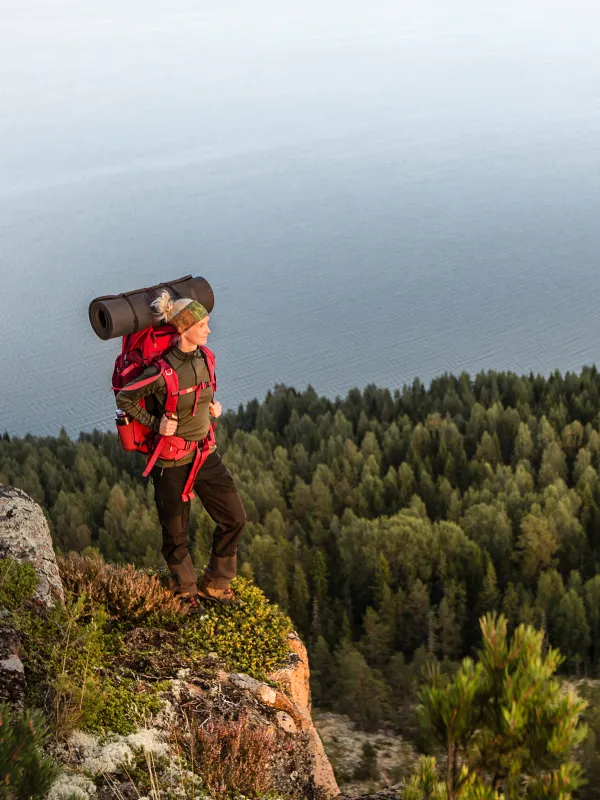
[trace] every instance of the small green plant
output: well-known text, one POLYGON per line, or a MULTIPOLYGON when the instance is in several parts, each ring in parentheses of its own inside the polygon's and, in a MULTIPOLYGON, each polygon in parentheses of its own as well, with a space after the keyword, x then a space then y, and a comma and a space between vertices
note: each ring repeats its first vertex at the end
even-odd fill
POLYGON ((18 562, 8 557, 0 559, 0 607, 11 609, 17 608, 25 602, 33 597, 38 582, 38 578, 34 567, 30 564, 18 562))
POLYGON ((8 704, 0 702, 0 800, 40 800, 46 796, 59 774, 59 768, 43 755, 42 750, 48 739, 48 731, 41 715, 33 710, 20 713, 12 710, 8 704))
POLYGON ((81 724, 85 729, 103 733, 109 731, 124 735, 134 732, 149 716, 160 711, 162 704, 158 693, 168 687, 166 682, 155 683, 149 686, 133 679, 123 678, 118 681, 113 677, 98 682, 90 699, 83 710, 81 724))
POLYGON ((236 594, 244 601, 244 605, 238 608, 225 609, 213 606, 207 607, 207 616, 199 620, 190 619, 182 631, 182 645, 193 651, 207 652, 214 651, 225 661, 229 668, 260 678, 283 665, 290 650, 285 636, 292 630, 291 620, 276 607, 269 603, 260 589, 242 577, 237 577, 233 583, 236 594))
POLYGON ((448 796, 445 784, 438 777, 437 770, 436 759, 432 757, 421 756, 418 762, 414 773, 404 788, 403 800, 447 800, 448 796))

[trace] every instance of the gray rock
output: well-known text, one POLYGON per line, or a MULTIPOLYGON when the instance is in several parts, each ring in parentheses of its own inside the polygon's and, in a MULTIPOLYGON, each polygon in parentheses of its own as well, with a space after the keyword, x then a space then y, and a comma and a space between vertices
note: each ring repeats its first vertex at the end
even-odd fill
POLYGON ((275 718, 278 726, 286 732, 295 734, 298 730, 296 725, 292 717, 285 712, 279 711, 275 714, 275 718))
POLYGON ((271 687, 245 674, 239 673, 234 673, 229 676, 230 681, 239 688, 248 691, 265 704, 271 706, 275 704, 277 697, 277 692, 271 687))
POLYGON ((40 577, 35 597, 49 607, 54 605, 53 593, 64 602, 64 592, 59 573, 48 525, 41 508, 22 490, 0 484, 0 558, 10 557, 17 561, 31 563, 40 577))
POLYGON ((14 630, 9 628, 0 628, 0 699, 7 700, 19 705, 24 702, 26 690, 26 684, 23 664, 20 658, 20 641, 18 633, 14 630))

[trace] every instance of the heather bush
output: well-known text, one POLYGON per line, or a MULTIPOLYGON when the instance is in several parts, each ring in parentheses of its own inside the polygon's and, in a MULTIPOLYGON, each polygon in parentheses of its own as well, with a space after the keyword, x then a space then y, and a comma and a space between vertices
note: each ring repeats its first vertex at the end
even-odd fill
POLYGON ((138 625, 156 622, 162 617, 185 614, 185 610, 181 603, 167 588, 162 585, 158 577, 131 565, 112 565, 97 557, 84 556, 77 553, 71 553, 58 559, 59 570, 66 590, 78 597, 85 596, 90 604, 103 606, 108 615, 122 623, 129 623, 138 625))
POLYGON ((254 726, 249 719, 248 713, 244 710, 236 720, 213 720, 201 725, 196 718, 191 718, 189 726, 189 737, 181 742, 188 754, 190 763, 214 798, 225 798, 235 794, 241 794, 249 798, 259 798, 272 789, 273 781, 270 766, 271 759, 278 750, 277 734, 270 728, 254 726))
POLYGON ((43 755, 43 747, 48 739, 48 730, 40 714, 34 711, 19 713, 15 711, 6 703, 0 703, 0 800, 36 800, 44 798, 59 774, 59 768, 43 755))

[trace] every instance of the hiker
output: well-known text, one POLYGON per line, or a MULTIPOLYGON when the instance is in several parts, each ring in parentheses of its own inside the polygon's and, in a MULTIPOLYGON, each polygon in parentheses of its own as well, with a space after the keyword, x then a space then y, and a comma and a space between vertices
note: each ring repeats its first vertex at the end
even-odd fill
POLYGON ((208 311, 200 302, 186 298, 174 300, 168 291, 164 291, 152 304, 157 320, 174 327, 178 335, 174 343, 161 357, 162 362, 152 363, 136 378, 123 386, 116 397, 117 406, 127 415, 155 433, 157 442, 149 460, 148 469, 154 485, 155 499, 163 537, 162 553, 170 571, 170 589, 189 604, 191 613, 203 613, 202 600, 210 600, 225 606, 239 605, 240 601, 231 590, 230 582, 236 575, 237 544, 246 520, 246 514, 234 481, 217 450, 210 418, 221 416, 221 404, 214 400, 214 357, 205 345, 210 332, 208 311), (189 522, 191 498, 195 492, 216 524, 210 559, 199 584, 189 551, 187 531, 189 522), (177 386, 169 403, 176 413, 165 413, 167 390, 174 379, 177 386))

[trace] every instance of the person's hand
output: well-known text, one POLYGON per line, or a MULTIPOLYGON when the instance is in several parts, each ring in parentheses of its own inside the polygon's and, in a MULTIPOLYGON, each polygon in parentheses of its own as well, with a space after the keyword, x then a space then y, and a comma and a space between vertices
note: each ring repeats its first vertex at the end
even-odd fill
POLYGON ((160 422, 159 433, 164 436, 171 436, 175 434, 177 429, 178 423, 177 417, 168 417, 165 415, 163 415, 160 422))
POLYGON ((222 414, 222 407, 219 401, 214 401, 209 404, 209 412, 212 417, 217 418, 222 414))

